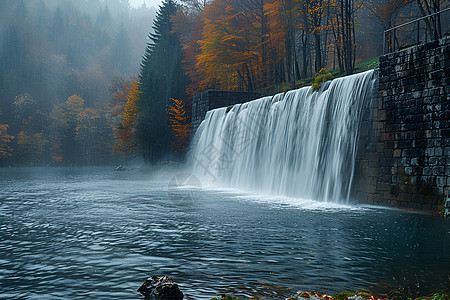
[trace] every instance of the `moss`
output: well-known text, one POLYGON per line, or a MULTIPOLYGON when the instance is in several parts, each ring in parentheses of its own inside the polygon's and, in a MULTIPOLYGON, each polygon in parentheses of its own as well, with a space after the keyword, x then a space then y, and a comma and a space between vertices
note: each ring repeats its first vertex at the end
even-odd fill
POLYGON ((440 292, 439 292, 432 295, 429 299, 432 300, 450 300, 450 294, 448 292, 444 291, 440 292))
POLYGON ((404 185, 409 185, 411 182, 410 176, 408 175, 403 175, 402 182, 404 185))
POLYGON ((312 85, 312 89, 315 91, 319 90, 319 89, 324 81, 325 82, 334 79, 333 75, 330 74, 327 70, 323 68, 316 74, 314 82, 312 85))
POLYGON ((355 295, 355 293, 338 293, 340 294, 332 295, 333 299, 338 300, 343 300, 347 299, 347 298, 355 295))

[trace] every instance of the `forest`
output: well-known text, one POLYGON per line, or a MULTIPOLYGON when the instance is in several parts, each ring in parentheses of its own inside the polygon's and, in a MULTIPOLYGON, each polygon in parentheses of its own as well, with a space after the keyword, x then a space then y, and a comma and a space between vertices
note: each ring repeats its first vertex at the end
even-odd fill
MULTIPOLYGON (((164 0, 158 10, 146 7, 132 8, 127 0, 66 0, 62 1, 26 0, 3 0, 0 5, 0 165, 66 165, 115 164, 125 157, 141 156, 148 162, 154 163, 166 160, 182 160, 188 146, 191 101, 194 95, 208 89, 256 91, 267 95, 297 87, 302 80, 313 77, 324 69, 340 74, 354 74, 356 63, 381 55, 383 51, 383 31, 401 23, 448 8, 448 0, 179 0, 164 0)), ((432 27, 427 25, 423 32, 431 31, 432 27)), ((412 28, 406 35, 415 33, 412 28)))

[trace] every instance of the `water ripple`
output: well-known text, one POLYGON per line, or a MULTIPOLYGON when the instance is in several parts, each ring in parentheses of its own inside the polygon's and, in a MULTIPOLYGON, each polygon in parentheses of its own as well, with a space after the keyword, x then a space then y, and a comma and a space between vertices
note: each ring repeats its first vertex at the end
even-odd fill
POLYGON ((150 275, 170 275, 178 282, 189 299, 208 299, 223 292, 231 292, 241 296, 266 296, 270 293, 285 296, 293 292, 287 288, 332 292, 370 288, 383 292, 382 286, 392 284, 393 271, 390 266, 397 270, 407 268, 430 288, 438 284, 449 275, 450 265, 448 221, 429 216, 375 207, 337 207, 331 211, 307 201, 295 206, 295 199, 270 198, 227 191, 202 190, 197 193, 197 198, 188 205, 176 205, 168 198, 166 182, 146 180, 145 174, 117 173, 98 169, 45 171, 42 177, 36 168, 33 175, 26 169, 11 169, 7 173, 0 171, 0 295, 0 299, 44 299, 61 298, 84 299, 138 299, 137 288, 150 275), (285 200, 291 205, 278 205, 285 200))

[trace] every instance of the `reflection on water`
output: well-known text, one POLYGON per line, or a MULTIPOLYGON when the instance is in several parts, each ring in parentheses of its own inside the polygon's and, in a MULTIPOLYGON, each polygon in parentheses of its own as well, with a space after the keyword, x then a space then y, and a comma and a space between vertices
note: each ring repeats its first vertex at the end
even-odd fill
POLYGON ((399 283, 392 277, 403 272, 407 278, 419 278, 423 289, 434 288, 446 280, 450 269, 450 220, 391 209, 371 207, 334 207, 330 210, 322 204, 314 206, 310 201, 244 195, 229 191, 206 190, 188 193, 197 197, 192 201, 182 203, 169 199, 167 189, 170 177, 153 177, 143 172, 113 172, 109 169, 26 169, 6 168, 0 171, 0 299, 47 299, 56 298, 87 299, 139 299, 136 289, 149 275, 170 275, 178 282, 187 299, 206 299, 226 291, 242 296, 261 295, 286 296, 300 289, 331 293, 366 288, 382 293, 389 286, 399 283))

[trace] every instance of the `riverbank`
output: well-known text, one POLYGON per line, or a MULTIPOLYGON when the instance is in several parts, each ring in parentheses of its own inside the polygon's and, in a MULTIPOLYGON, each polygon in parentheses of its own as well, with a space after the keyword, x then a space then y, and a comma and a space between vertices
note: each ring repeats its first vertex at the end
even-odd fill
MULTIPOLYGON (((391 290, 383 296, 378 296, 371 293, 367 290, 351 292, 341 292, 334 295, 322 294, 315 292, 310 292, 300 291, 293 295, 286 297, 276 293, 263 296, 261 295, 247 294, 247 300, 271 299, 300 300, 450 300, 449 294, 450 288, 450 275, 446 284, 441 284, 437 291, 428 293, 423 289, 416 276, 416 281, 413 282, 401 280, 398 278, 401 285, 391 290)), ((137 291, 143 295, 147 299, 172 300, 183 300, 184 296, 177 283, 174 282, 171 277, 165 276, 160 277, 152 276, 141 285, 137 291)), ((219 297, 210 298, 210 300, 244 300, 244 298, 239 298, 227 294, 223 294, 219 297)))
MULTIPOLYGON (((288 298, 285 300, 389 300, 449 300, 450 298, 449 292, 450 288, 450 282, 447 288, 440 291, 434 293, 428 296, 421 296, 411 297, 405 290, 401 289, 396 290, 391 292, 388 297, 381 297, 365 292, 345 292, 334 295, 321 294, 313 292, 299 292, 295 295, 288 298)), ((224 295, 218 298, 213 298, 210 300, 245 300, 240 298, 239 298, 228 295, 224 295)), ((256 300, 261 298, 249 298, 246 300, 256 300)))

